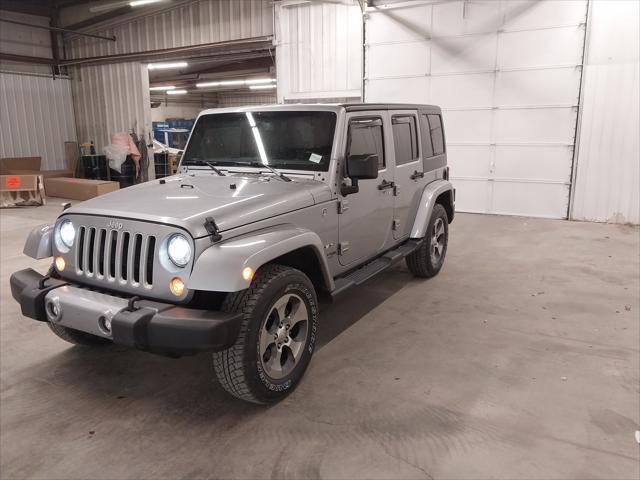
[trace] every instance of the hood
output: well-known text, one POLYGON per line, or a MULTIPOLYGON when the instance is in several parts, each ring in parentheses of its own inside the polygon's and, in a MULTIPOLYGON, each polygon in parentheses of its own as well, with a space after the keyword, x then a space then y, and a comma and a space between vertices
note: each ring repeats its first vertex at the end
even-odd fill
POLYGON ((208 235, 203 223, 207 217, 212 217, 221 232, 312 205, 330 198, 330 189, 326 184, 315 180, 292 177, 292 182, 286 182, 277 177, 269 175, 234 175, 218 176, 213 172, 179 175, 165 178, 163 183, 157 180, 119 190, 84 202, 68 209, 65 214, 85 214, 150 221, 177 225, 186 229, 196 238, 208 235))

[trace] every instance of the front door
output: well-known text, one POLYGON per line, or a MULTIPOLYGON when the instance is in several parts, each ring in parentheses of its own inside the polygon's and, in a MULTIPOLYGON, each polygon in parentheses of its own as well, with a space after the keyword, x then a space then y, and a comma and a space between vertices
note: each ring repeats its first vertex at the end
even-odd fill
POLYGON ((418 125, 418 118, 415 111, 392 111, 390 113, 393 137, 393 145, 396 192, 393 225, 393 238, 398 240, 408 237, 426 181, 423 169, 423 163, 420 150, 420 141, 418 125))
MULTIPOLYGON (((348 266, 367 259, 385 250, 391 242, 391 232, 394 205, 393 186, 394 179, 392 166, 387 166, 385 144, 386 122, 389 116, 384 112, 366 112, 366 114, 347 114, 348 132, 345 159, 350 155, 367 154, 377 154, 379 161, 378 179, 359 180, 359 191, 341 198, 339 221, 339 261, 341 265, 348 266)), ((350 179, 343 179, 344 184, 350 184, 350 179)))

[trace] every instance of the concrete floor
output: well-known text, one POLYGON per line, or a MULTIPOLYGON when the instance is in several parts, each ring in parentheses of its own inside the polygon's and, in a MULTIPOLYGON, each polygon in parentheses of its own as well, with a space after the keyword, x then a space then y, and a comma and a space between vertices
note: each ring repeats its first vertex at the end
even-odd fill
POLYGON ((413 279, 403 264, 353 291, 336 304, 322 308, 320 346, 300 388, 284 402, 265 409, 230 398, 214 380, 208 355, 173 360, 114 346, 95 350, 69 346, 54 336, 44 325, 23 318, 10 295, 8 281, 11 271, 33 265, 44 271, 48 262, 35 262, 20 254, 28 229, 55 217, 60 208, 56 205, 1 212, 1 286, 0 465, 2 478, 498 478, 640 478, 640 453, 633 433, 640 428, 639 353, 640 231, 634 227, 460 214, 452 226, 448 259, 440 276, 429 281, 413 279))

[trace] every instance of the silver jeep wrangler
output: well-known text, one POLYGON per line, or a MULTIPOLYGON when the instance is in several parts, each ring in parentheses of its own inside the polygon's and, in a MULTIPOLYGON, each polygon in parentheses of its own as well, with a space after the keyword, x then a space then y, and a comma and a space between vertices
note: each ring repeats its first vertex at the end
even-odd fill
POLYGON ((45 277, 30 268, 11 275, 12 294, 20 304, 23 315, 46 323, 56 335, 72 343, 90 345, 113 342, 170 357, 213 351, 215 373, 226 391, 246 401, 265 404, 281 399, 297 386, 313 354, 318 332, 318 300, 328 301, 355 285, 359 285, 403 258, 414 275, 431 278, 441 270, 447 249, 448 225, 454 218, 454 194, 447 166, 441 110, 436 106, 393 104, 343 104, 339 105, 287 105, 207 110, 199 115, 183 155, 177 175, 114 192, 65 209, 54 224, 38 227, 29 235, 23 253, 37 259, 53 257, 52 267, 45 277))

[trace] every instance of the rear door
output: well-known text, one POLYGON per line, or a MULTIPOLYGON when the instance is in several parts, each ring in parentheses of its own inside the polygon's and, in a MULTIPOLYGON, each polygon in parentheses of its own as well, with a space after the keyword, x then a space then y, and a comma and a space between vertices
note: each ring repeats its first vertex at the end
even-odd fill
MULTIPOLYGON (((360 112, 347 114, 348 129, 345 159, 351 154, 378 154, 379 166, 378 179, 359 180, 359 192, 341 197, 339 221, 339 263, 344 266, 350 266, 374 256, 382 251, 391 243, 391 230, 394 206, 393 187, 393 163, 389 167, 387 155, 388 150, 386 146, 391 140, 385 124, 386 112, 360 112)), ((350 179, 343 179, 343 183, 350 184, 350 179)))
POLYGON ((395 162, 394 167, 395 187, 393 225, 393 237, 397 240, 407 237, 410 233, 414 216, 425 184, 424 167, 421 151, 421 142, 418 116, 416 111, 407 110, 390 112, 393 136, 393 149, 395 162))

